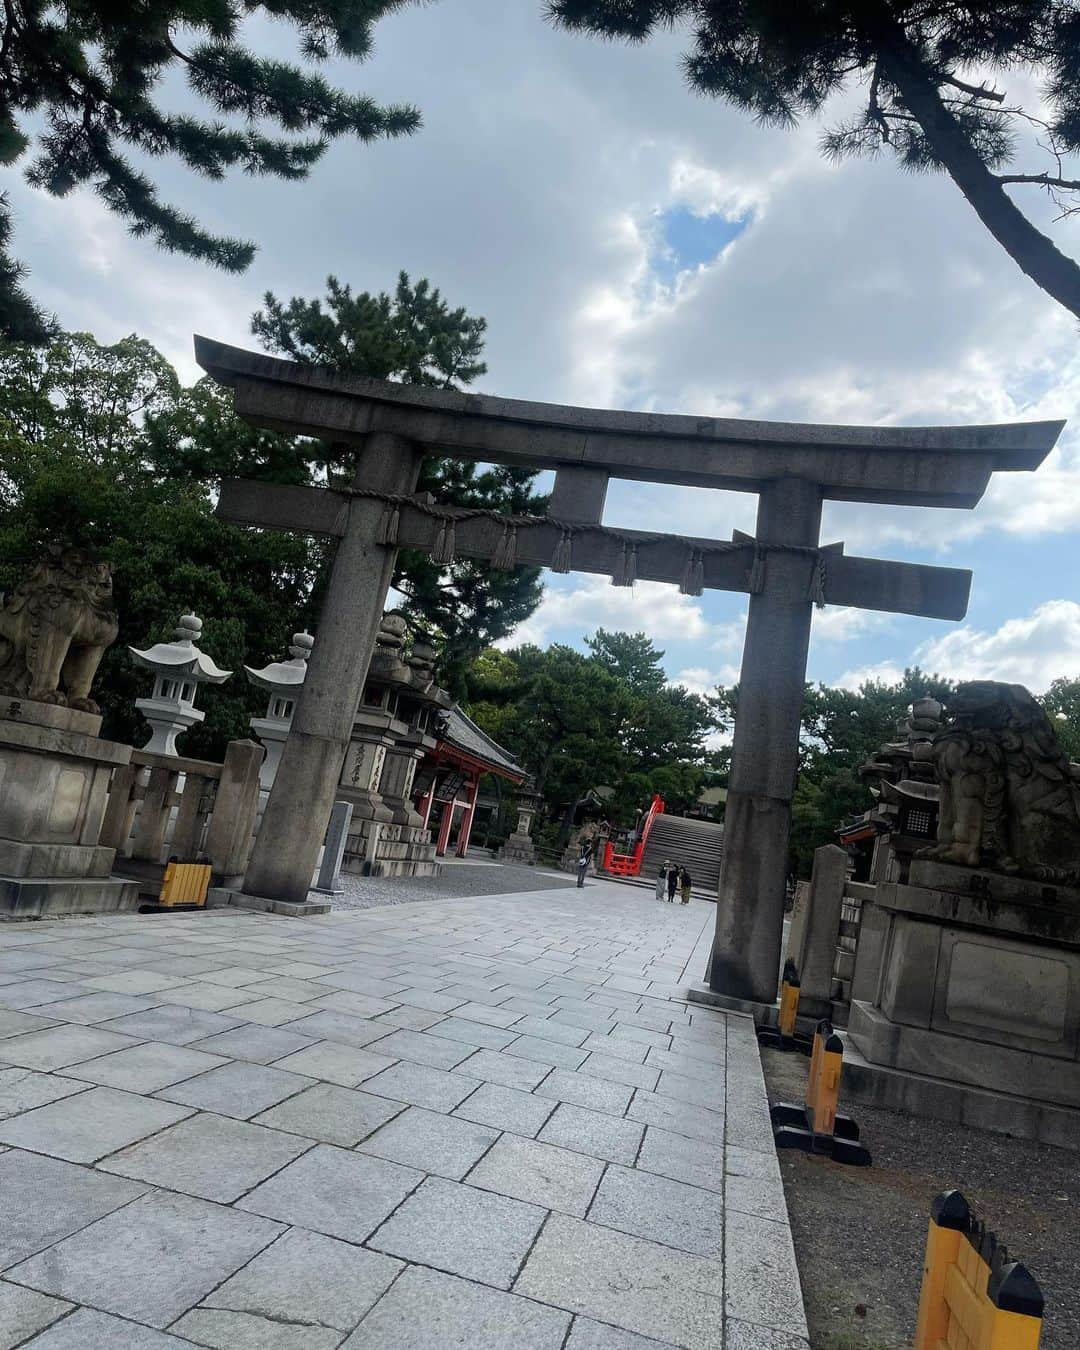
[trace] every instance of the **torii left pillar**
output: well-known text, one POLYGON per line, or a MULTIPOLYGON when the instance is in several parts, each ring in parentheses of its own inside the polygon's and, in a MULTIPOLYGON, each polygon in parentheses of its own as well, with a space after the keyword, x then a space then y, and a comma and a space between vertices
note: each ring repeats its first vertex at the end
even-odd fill
MULTIPOLYGON (((345 505, 346 514, 319 623, 319 639, 314 645, 306 676, 242 886, 243 894, 296 903, 306 901, 327 825, 393 573, 397 550, 374 543, 384 503, 376 498, 352 496, 345 505)), ((386 494, 414 492, 423 456, 408 440, 394 434, 374 432, 365 437, 352 487, 386 494)))

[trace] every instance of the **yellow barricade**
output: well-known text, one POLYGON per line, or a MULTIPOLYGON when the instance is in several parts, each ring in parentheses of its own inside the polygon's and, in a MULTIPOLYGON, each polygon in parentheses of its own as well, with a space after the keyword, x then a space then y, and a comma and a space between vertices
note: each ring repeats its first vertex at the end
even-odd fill
POLYGON ((1006 1247, 973 1216, 964 1195, 955 1190, 940 1194, 932 1204, 914 1350, 1037 1350, 1040 1339, 1044 1302, 1039 1286, 1023 1264, 1009 1260, 1006 1247))
POLYGON ((795 1034, 797 1014, 800 995, 800 982, 794 962, 790 959, 785 963, 779 1013, 779 1032, 782 1037, 792 1038, 795 1034))
POLYGON ((210 864, 192 863, 182 863, 170 861, 166 867, 158 903, 162 907, 173 907, 183 905, 200 907, 205 906, 212 870, 210 864))

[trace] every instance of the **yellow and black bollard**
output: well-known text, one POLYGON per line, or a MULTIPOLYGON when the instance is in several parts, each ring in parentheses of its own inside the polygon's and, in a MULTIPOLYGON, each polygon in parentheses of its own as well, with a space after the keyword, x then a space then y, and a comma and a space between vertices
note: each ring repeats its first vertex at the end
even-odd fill
POLYGON ((774 1130, 774 1141, 777 1148, 795 1148, 807 1152, 828 1154, 835 1162, 867 1167, 872 1162, 869 1152, 859 1141, 859 1127, 852 1118, 838 1113, 837 1108, 842 1071, 843 1043, 826 1018, 818 1024, 814 1038, 804 1107, 779 1103, 772 1106, 770 1114, 774 1130))
POLYGON ((938 1350, 943 1347, 963 1346, 966 1350, 1038 1350, 1045 1301, 1037 1283, 1022 1263, 1010 1261, 1006 1247, 974 1217, 963 1194, 955 1189, 939 1195, 932 1204, 917 1321, 913 1350, 938 1350))
POLYGON ((797 1031, 797 1018, 800 994, 800 978, 794 961, 788 957, 784 967, 777 1027, 764 1027, 757 1031, 758 1042, 763 1046, 783 1050, 796 1050, 807 1054, 811 1053, 812 1042, 810 1037, 797 1031))

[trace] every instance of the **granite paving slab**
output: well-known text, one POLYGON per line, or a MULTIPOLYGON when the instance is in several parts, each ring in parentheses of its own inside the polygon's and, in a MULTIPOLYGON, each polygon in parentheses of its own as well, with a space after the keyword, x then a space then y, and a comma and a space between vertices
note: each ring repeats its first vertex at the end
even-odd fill
POLYGON ((49 1074, 18 1067, 0 1067, 0 1120, 88 1089, 89 1084, 55 1074, 49 1074))
POLYGON ((562 1350, 570 1318, 560 1311, 453 1276, 414 1266, 408 1268, 344 1344, 341 1350, 446 1350, 449 1346, 467 1350, 562 1350), (416 1315, 418 1307, 425 1311, 422 1317, 416 1315))
POLYGON ((314 1233, 292 1228, 175 1323, 173 1330, 199 1343, 222 1350, 333 1350, 385 1292, 403 1268, 401 1261, 314 1233))
POLYGON ((91 1024, 153 1007, 160 999, 156 997, 103 992, 96 992, 36 1006, 35 1015, 61 1022, 91 1024))
POLYGON ((33 1031, 5 1039, 3 1043, 3 1056, 6 1063, 47 1071, 66 1067, 137 1043, 135 1037, 96 1027, 60 1024, 41 1031, 33 1031))
POLYGON ((26 1013, 0 1007, 0 1040, 30 1031, 43 1030, 55 1025, 57 1019, 34 1013, 26 1013))
POLYGON ((132 1092, 151 1093, 202 1073, 226 1062, 222 1057, 160 1042, 145 1042, 70 1066, 67 1072, 71 1077, 132 1092))
POLYGON ((594 882, 583 898, 534 878, 528 896, 500 891, 498 865, 467 869, 485 878, 484 893, 434 901, 440 878, 419 898, 401 878, 364 883, 402 892, 407 903, 339 910, 304 922, 228 909, 152 917, 121 915, 0 929, 0 1311, 18 1308, 20 1341, 50 1350, 157 1350, 195 1344, 227 1350, 418 1350, 672 1350, 807 1350, 800 1294, 752 1022, 685 1002, 680 979, 716 917, 711 905, 657 906, 634 888, 594 882))
POLYGON ((570 1335, 566 1343, 565 1350, 679 1350, 669 1342, 662 1342, 578 1316, 574 1320, 570 1335))
POLYGON ((468 1184, 519 1200, 580 1217, 585 1216, 604 1171, 604 1162, 566 1149, 505 1133, 467 1175, 468 1184))
POLYGON ((161 1041, 177 1045, 185 1045, 215 1033, 233 1028, 240 1024, 240 1018, 176 1005, 161 1005, 148 1010, 114 1019, 105 1025, 105 1029, 141 1039, 161 1041))
POLYGON ((724 1205, 713 1192, 650 1173, 611 1165, 606 1171, 587 1215, 590 1221, 674 1248, 709 1257, 722 1256, 724 1228, 724 1205))
POLYGON ((282 1069, 244 1061, 231 1061, 156 1093, 156 1097, 243 1120, 261 1112, 312 1085, 313 1078, 282 1069))
POLYGON ((535 1137, 555 1109, 555 1105, 552 1101, 530 1093, 492 1083, 483 1083, 453 1112, 458 1117, 528 1137, 535 1137))
POLYGON ((117 1178, 104 1176, 56 1159, 13 1149, 0 1155, 0 1193, 4 1197, 0 1209, 0 1270, 26 1258, 137 1198, 147 1190, 146 1186, 117 1178))
MULTIPOLYGON (((416 1168, 453 1180, 460 1180, 499 1137, 497 1130, 411 1105, 360 1144, 360 1151, 416 1168)), ((387 1101, 387 1109, 402 1110, 397 1104, 387 1101)))
POLYGON ((132 1146, 120 1150, 98 1163, 99 1169, 205 1199, 226 1203, 232 1202, 311 1148, 314 1140, 211 1114, 199 1114, 132 1146))
POLYGON ((574 1071, 554 1069, 535 1090, 536 1095, 557 1101, 569 1103, 614 1115, 623 1116, 633 1095, 633 1088, 574 1071))
POLYGON ((400 1101, 438 1111, 450 1112, 472 1093, 482 1086, 479 1080, 455 1073, 402 1061, 365 1080, 365 1090, 400 1101))
POLYGON ((331 1041, 322 1041, 286 1055, 274 1062, 274 1067, 346 1087, 354 1087, 393 1065, 395 1061, 388 1056, 364 1049, 331 1041))
POLYGON ((537 1136, 540 1140, 611 1162, 633 1165, 645 1131, 642 1124, 568 1104, 560 1104, 537 1136))
POLYGON ((255 1123, 344 1147, 353 1147, 405 1110, 404 1105, 365 1092, 324 1083, 318 1083, 253 1118, 255 1123))
POLYGON ((0 1346, 7 1350, 22 1343, 67 1313, 72 1312, 72 1304, 48 1297, 35 1291, 0 1280, 0 1346))
POLYGON ((525 1091, 532 1090, 551 1073, 551 1067, 509 1054, 499 1053, 484 1049, 468 1052, 468 1057, 460 1063, 461 1072, 472 1077, 525 1091))
POLYGON ((320 1144, 239 1200, 239 1208, 355 1243, 362 1243, 424 1179, 424 1172, 378 1158, 320 1144))
POLYGON ((441 1178, 429 1177, 369 1239, 369 1245, 382 1252, 506 1290, 510 1287, 546 1216, 544 1208, 441 1178))
POLYGON ((471 1048, 457 1041, 410 1030, 388 1031, 386 1035, 371 1047, 374 1051, 392 1058, 449 1070, 458 1065, 472 1053, 471 1048))
POLYGON ((254 1256, 281 1232, 281 1226, 260 1217, 182 1195, 158 1191, 141 1197, 4 1273, 7 1279, 49 1294, 163 1329, 254 1256))
POLYGON ((266 1027, 255 1024, 245 1024, 231 1030, 217 1033, 202 1040, 188 1043, 190 1049, 231 1058, 266 1064, 276 1061, 316 1043, 313 1039, 279 1027, 266 1027))
POLYGON ((562 1215, 552 1214, 514 1286, 514 1291, 647 1337, 673 1343, 688 1350, 723 1350, 724 1320, 723 1261, 696 1256, 562 1215))
POLYGON ((190 1342, 167 1333, 154 1330, 149 1327, 86 1308, 80 1308, 69 1317, 55 1323, 40 1335, 25 1343, 26 1350, 190 1350, 190 1342))
POLYGON ((87 1092, 68 1096, 0 1122, 0 1142, 44 1153, 72 1162, 89 1163, 135 1141, 173 1124, 192 1113, 188 1108, 107 1087, 91 1087, 87 1092))

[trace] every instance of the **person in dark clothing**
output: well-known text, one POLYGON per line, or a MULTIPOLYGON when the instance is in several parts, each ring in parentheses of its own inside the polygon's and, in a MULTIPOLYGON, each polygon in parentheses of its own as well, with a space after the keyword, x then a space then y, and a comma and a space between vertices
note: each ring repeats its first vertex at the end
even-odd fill
POLYGON ((681 903, 685 905, 690 903, 692 880, 691 875, 685 866, 680 869, 679 876, 679 880, 681 895, 681 903))
POLYGON ((592 848, 591 844, 586 842, 583 846, 578 860, 577 877, 577 888, 583 888, 586 874, 592 857, 592 848))
POLYGON ((672 903, 678 886, 679 874, 679 867, 673 866, 669 869, 667 881, 667 898, 669 903, 672 903))

